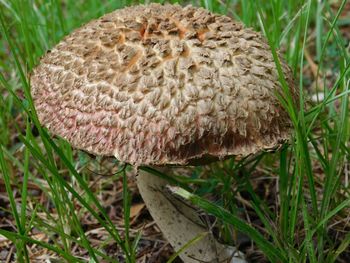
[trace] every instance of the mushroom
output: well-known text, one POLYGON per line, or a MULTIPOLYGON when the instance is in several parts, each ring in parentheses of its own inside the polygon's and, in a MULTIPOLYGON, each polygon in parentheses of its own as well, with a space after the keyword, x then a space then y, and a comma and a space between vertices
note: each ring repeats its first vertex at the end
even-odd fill
MULTIPOLYGON (((67 36, 43 57, 31 76, 31 92, 40 122, 54 134, 63 137, 75 147, 97 155, 114 156, 120 161, 136 166, 151 166, 156 168, 167 165, 197 165, 234 156, 248 156, 263 150, 272 149, 288 139, 291 125, 288 115, 275 96, 281 89, 275 64, 270 48, 261 34, 250 29, 226 16, 214 14, 204 9, 190 6, 150 4, 129 7, 112 12, 79 28, 67 36)), ((139 169, 137 183, 141 194, 152 216, 165 236, 176 250, 197 236, 209 231, 201 224, 189 207, 178 208, 177 202, 163 191, 167 182, 139 169)), ((208 234, 179 255, 186 262, 218 262, 230 257, 234 249, 221 244, 208 234)), ((283 60, 281 66, 287 82, 295 95, 291 71, 283 60)))

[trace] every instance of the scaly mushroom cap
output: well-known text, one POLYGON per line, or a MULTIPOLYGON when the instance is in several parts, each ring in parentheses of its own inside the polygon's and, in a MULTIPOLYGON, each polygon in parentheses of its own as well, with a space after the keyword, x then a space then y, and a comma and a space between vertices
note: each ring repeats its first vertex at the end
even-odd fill
MULTIPOLYGON (((32 94, 40 121, 53 133, 63 137, 76 147, 98 155, 114 155, 118 160, 137 165, 187 164, 206 159, 217 159, 232 155, 246 156, 260 150, 273 148, 288 138, 291 124, 287 114, 274 94, 281 91, 276 68, 269 46, 261 34, 245 28, 228 17, 211 13, 205 9, 188 6, 151 4, 130 7, 112 12, 79 28, 65 38, 42 58, 40 63, 31 76, 32 94)), ((286 63, 281 63, 287 81, 295 94, 291 72, 286 63)))

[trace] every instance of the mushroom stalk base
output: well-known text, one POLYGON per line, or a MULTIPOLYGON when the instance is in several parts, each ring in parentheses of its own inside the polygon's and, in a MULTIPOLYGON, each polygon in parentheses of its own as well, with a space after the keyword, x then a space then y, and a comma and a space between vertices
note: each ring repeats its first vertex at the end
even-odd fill
POLYGON ((243 254, 237 251, 235 247, 229 247, 217 242, 214 238, 201 223, 193 208, 184 204, 181 205, 179 201, 171 197, 171 195, 165 191, 168 182, 165 180, 141 170, 138 170, 137 183, 139 191, 150 213, 165 237, 177 252, 185 245, 196 237, 203 236, 203 237, 189 246, 180 254, 180 258, 186 263, 211 262, 211 263, 218 262, 243 263, 247 261, 235 256, 243 254))

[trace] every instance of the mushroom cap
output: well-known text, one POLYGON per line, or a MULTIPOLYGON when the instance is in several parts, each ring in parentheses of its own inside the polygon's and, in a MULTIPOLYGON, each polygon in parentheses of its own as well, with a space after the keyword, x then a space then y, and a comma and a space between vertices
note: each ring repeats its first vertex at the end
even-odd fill
MULTIPOLYGON (((121 161, 137 165, 189 164, 206 160, 222 159, 228 156, 246 156, 265 149, 275 148, 289 137, 291 125, 288 115, 275 96, 281 89, 275 64, 270 48, 260 33, 245 28, 239 23, 226 16, 214 14, 204 9, 190 6, 152 4, 129 7, 115 11, 90 22, 71 33, 43 57, 31 75, 31 91, 40 122, 53 133, 66 139, 75 147, 97 155, 113 155, 121 161)), ((291 71, 282 60, 282 69, 293 94, 295 94, 291 71)))

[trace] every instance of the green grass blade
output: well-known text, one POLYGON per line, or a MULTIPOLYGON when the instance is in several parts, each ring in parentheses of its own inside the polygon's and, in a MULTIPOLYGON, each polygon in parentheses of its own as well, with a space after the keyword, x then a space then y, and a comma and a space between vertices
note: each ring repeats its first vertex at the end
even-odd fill
POLYGON ((229 224, 233 226, 243 233, 247 234, 251 239, 255 241, 257 245, 266 255, 272 262, 288 262, 284 251, 279 250, 263 236, 256 230, 234 215, 230 213, 226 210, 219 206, 209 202, 208 201, 181 188, 177 188, 176 191, 174 186, 174 192, 189 201, 193 203, 194 205, 215 216, 224 222, 229 224))

